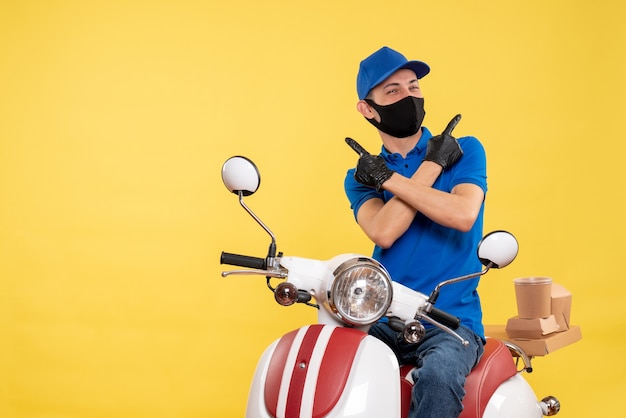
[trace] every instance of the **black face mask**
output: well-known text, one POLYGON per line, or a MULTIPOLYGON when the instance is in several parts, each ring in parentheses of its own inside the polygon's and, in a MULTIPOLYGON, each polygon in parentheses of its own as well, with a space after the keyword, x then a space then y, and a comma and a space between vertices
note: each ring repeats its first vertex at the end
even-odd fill
POLYGON ((397 138, 403 138, 411 136, 417 133, 421 126, 425 115, 424 104, 424 99, 411 96, 409 96, 393 104, 383 106, 377 104, 371 99, 364 100, 379 113, 381 121, 379 122, 374 119, 367 119, 369 122, 381 131, 397 138))

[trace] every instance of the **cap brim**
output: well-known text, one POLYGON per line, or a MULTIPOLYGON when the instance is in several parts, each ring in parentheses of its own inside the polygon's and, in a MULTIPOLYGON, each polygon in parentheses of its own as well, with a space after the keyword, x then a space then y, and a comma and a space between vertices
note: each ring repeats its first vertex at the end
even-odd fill
POLYGON ((397 71, 401 69, 409 69, 415 72, 418 79, 420 79, 425 76, 430 72, 430 68, 425 62, 413 60, 402 64, 388 71, 381 76, 376 81, 370 91, 381 83, 388 78, 397 71))

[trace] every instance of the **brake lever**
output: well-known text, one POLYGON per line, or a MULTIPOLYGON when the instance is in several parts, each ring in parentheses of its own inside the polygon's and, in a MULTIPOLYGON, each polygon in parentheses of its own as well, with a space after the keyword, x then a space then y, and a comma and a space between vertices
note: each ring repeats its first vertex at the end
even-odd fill
POLYGON ((274 271, 254 269, 247 269, 243 270, 239 270, 223 271, 221 274, 222 277, 226 277, 230 275, 262 275, 267 277, 282 278, 286 278, 288 275, 288 273, 283 271, 274 271))
POLYGON ((415 319, 424 320, 453 336, 459 339, 462 345, 466 347, 469 346, 469 341, 466 340, 457 333, 437 321, 426 315, 419 313, 415 315, 415 319))

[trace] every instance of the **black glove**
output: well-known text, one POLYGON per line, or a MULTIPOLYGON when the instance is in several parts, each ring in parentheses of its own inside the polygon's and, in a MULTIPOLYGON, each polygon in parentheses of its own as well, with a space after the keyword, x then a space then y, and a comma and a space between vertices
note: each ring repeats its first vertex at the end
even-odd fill
POLYGON ((394 173, 394 171, 390 170, 381 156, 373 156, 368 152, 357 142, 351 138, 346 138, 346 143, 356 152, 360 155, 355 172, 354 176, 357 181, 362 184, 376 189, 379 193, 381 190, 382 184, 390 178, 394 173))
POLYGON ((394 172, 387 167, 385 161, 380 155, 374 156, 370 154, 366 154, 359 158, 356 168, 355 175, 355 179, 362 184, 374 188, 379 192, 381 191, 383 183, 389 179, 394 173, 394 172))
POLYGON ((463 154, 463 152, 456 138, 451 135, 452 131, 461 119, 461 115, 459 113, 451 120, 442 134, 433 137, 428 141, 426 155, 423 161, 431 161, 441 166, 444 170, 452 166, 460 159, 463 154))

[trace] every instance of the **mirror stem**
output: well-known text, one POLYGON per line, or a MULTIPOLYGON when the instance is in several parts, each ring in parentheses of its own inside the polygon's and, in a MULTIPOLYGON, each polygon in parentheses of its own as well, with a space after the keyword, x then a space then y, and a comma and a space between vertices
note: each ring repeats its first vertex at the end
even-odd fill
POLYGON ((243 200, 243 191, 239 191, 238 193, 240 205, 244 208, 263 229, 270 235, 271 239, 271 243, 269 247, 268 254, 268 258, 274 258, 276 255, 276 241, 275 236, 272 232, 256 215, 253 211, 246 206, 243 200))
POLYGON ((434 304, 438 298, 441 288, 444 286, 466 280, 482 276, 482 275, 486 274, 493 265, 494 264, 490 262, 483 271, 477 273, 473 273, 468 275, 444 281, 438 284, 432 292, 428 300, 429 303, 434 304))

